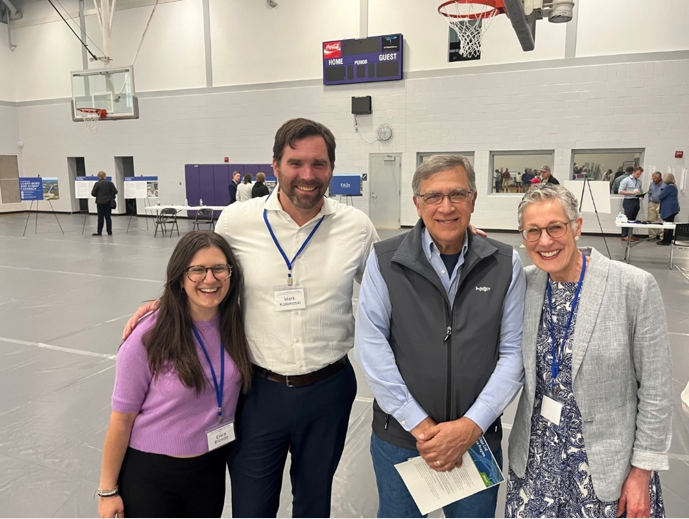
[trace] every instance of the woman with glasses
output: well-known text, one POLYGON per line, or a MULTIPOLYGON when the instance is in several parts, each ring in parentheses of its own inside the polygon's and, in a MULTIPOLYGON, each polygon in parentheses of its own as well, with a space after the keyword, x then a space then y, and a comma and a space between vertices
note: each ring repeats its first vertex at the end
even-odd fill
POLYGON ((661 294, 653 275, 627 264, 610 260, 593 249, 588 256, 577 248, 583 222, 575 197, 562 186, 549 184, 534 185, 523 198, 518 209, 519 226, 528 254, 535 265, 526 268, 527 284, 522 348, 526 379, 509 442, 510 467, 505 517, 620 517, 663 517, 664 508, 658 471, 668 469, 668 452, 671 436, 671 370, 666 321, 661 294))
POLYGON ((167 266, 167 277, 159 309, 143 319, 132 334, 122 345, 118 354, 110 423, 104 445, 99 490, 99 517, 221 517, 224 502, 227 448, 234 437, 233 421, 240 391, 248 389, 251 379, 249 355, 239 304, 239 296, 243 282, 242 272, 225 239, 216 233, 199 231, 187 234, 177 244, 167 266))

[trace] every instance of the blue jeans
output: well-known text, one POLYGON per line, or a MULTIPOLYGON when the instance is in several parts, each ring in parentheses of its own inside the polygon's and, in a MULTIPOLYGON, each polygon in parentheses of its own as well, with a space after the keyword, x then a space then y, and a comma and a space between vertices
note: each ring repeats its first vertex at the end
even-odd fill
MULTIPOLYGON (((378 517, 423 517, 394 465, 406 461, 410 458, 420 456, 417 450, 398 447, 379 438, 373 433, 371 439, 371 451, 378 489, 379 500, 378 517)), ((493 518, 495 514, 499 484, 466 498, 443 507, 445 517, 450 518, 480 517, 493 518)), ((500 446, 493 454, 502 469, 502 450, 500 446)))

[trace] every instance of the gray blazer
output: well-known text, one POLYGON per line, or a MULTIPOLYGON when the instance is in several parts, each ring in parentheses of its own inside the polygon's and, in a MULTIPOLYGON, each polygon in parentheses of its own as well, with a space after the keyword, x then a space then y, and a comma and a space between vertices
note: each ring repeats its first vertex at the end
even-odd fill
MULTIPOLYGON (((578 306, 577 320, 573 338, 572 365, 573 392, 582 416, 584 440, 594 487, 598 498, 605 501, 617 500, 632 465, 647 470, 667 470, 669 466, 667 453, 671 443, 671 365, 666 321, 662 299, 657 283, 651 274, 621 262, 611 260, 592 249, 591 260, 588 264, 578 306)), ((518 477, 524 477, 527 462, 536 383, 536 340, 548 275, 534 266, 526 267, 527 287, 522 345, 525 373, 525 385, 520 398, 508 448, 510 467, 518 477)))

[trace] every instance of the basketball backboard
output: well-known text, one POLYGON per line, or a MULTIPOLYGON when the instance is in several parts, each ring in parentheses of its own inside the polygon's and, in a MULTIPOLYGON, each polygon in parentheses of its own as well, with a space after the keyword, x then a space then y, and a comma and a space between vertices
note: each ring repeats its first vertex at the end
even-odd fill
POLYGON ((82 109, 93 109, 104 110, 108 113, 99 120, 129 119, 139 119, 138 102, 135 94, 133 66, 119 68, 77 71, 71 73, 72 83, 72 116, 74 121, 83 121, 83 115, 77 110, 82 109))

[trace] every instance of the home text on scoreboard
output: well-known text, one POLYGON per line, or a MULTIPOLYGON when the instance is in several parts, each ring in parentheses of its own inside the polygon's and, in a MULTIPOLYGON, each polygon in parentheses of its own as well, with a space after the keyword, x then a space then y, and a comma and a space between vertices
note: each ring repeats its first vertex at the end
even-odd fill
POLYGON ((402 33, 382 36, 375 36, 359 39, 336 40, 323 43, 323 81, 325 85, 360 83, 396 80, 401 80, 403 73, 403 40, 402 33))

